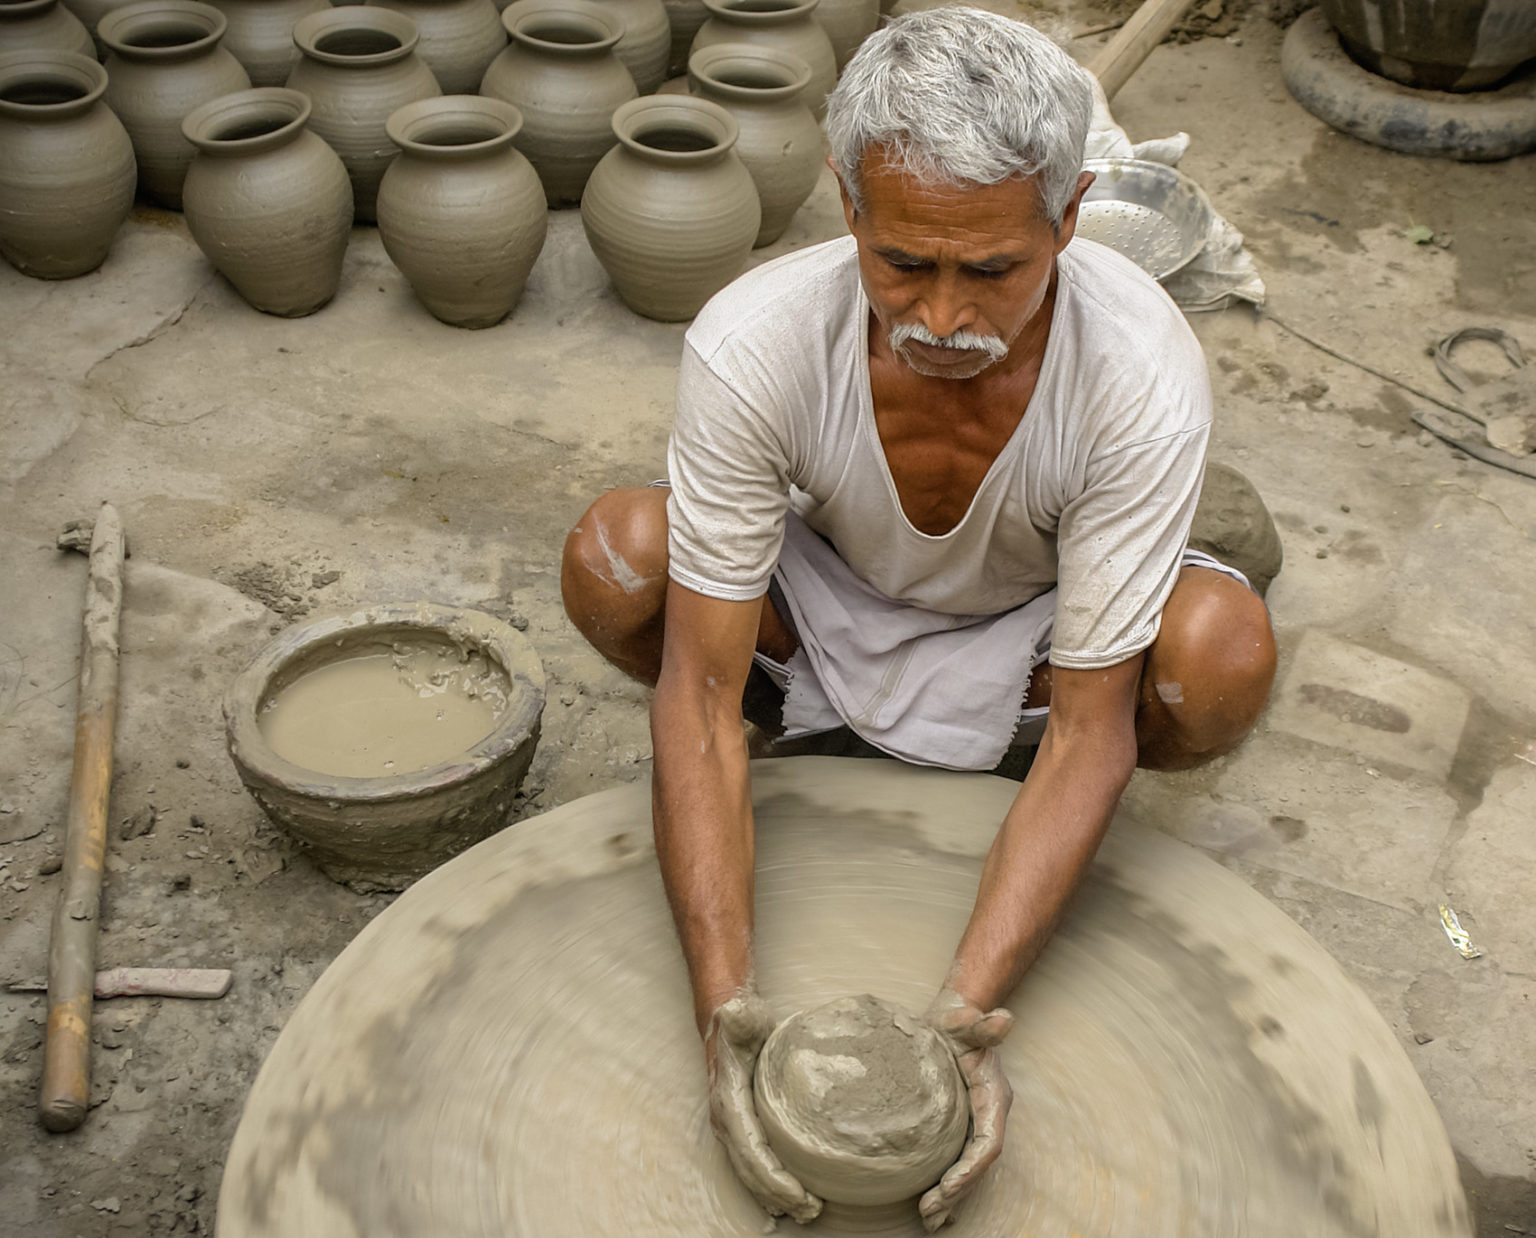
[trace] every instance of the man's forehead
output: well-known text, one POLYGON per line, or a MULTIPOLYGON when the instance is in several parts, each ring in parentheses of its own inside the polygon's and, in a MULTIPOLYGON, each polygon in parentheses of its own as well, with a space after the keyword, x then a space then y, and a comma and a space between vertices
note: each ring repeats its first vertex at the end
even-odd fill
POLYGON ((866 151, 860 162, 860 186, 866 199, 877 199, 884 203, 912 205, 937 200, 945 202, 960 200, 984 209, 987 202, 1004 201, 1015 207, 1023 205, 1038 213, 1041 201, 1037 176, 1016 175, 999 182, 987 183, 957 179, 904 162, 899 153, 887 147, 873 146, 866 151))
POLYGON ((865 241, 878 249, 899 249, 905 244, 948 241, 954 244, 1003 251, 1035 246, 1050 229, 1043 217, 1038 190, 1033 178, 1013 178, 996 184, 956 183, 884 164, 861 182, 863 204, 859 214, 865 241))

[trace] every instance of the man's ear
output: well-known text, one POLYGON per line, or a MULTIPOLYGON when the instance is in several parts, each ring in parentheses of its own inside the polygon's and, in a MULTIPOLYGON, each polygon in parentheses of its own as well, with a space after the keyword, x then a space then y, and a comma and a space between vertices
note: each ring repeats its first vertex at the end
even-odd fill
POLYGON ((1096 178, 1094 173, 1084 171, 1079 175, 1076 187, 1063 213, 1062 221, 1058 228, 1054 249, 1058 255, 1064 250, 1074 235, 1082 199, 1085 192, 1094 182, 1096 178))

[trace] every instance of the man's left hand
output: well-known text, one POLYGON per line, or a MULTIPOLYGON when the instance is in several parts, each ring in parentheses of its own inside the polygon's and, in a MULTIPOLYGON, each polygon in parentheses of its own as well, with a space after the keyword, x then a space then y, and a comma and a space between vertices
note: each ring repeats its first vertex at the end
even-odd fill
POLYGON ((922 1196, 918 1207, 926 1230, 932 1233, 950 1221, 955 1210, 1001 1153, 1007 1116, 1013 1095, 996 1048, 1012 1028, 1013 1014, 1004 1007, 985 1013, 946 987, 934 1000, 924 1018, 950 1046, 968 1093, 972 1124, 970 1137, 956 1161, 937 1184, 922 1196))

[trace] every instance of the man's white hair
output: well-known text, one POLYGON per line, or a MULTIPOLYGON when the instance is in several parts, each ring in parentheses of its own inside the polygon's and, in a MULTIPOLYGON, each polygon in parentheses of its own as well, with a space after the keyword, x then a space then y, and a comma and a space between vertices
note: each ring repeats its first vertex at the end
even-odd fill
POLYGON ((1059 224, 1076 185, 1093 108, 1092 77, 1045 35, 1024 23, 979 9, 954 7, 914 12, 890 22, 863 42, 828 101, 826 124, 833 162, 857 211, 864 209, 860 172, 863 156, 872 146, 884 147, 888 165, 921 178, 953 184, 996 184, 1013 177, 1037 176, 1043 210, 1052 224, 1059 224))

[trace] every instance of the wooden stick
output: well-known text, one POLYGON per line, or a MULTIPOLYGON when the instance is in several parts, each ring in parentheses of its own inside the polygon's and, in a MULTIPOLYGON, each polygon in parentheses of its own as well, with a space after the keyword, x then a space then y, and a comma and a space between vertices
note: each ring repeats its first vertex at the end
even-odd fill
MULTIPOLYGON (((94 982, 94 996, 96 1000, 136 996, 160 996, 196 999, 215 999, 223 997, 232 984, 232 972, 226 969, 170 968, 143 968, 123 967, 97 971, 94 982)), ((24 980, 7 985, 7 991, 22 993, 47 991, 47 981, 24 980)))
POLYGON ((105 854, 115 715, 118 695, 118 629, 122 598, 123 530, 115 509, 104 503, 97 517, 90 545, 73 763, 68 805, 61 885, 52 923, 49 956, 49 982, 44 1071, 39 1100, 39 1117, 49 1131, 75 1130, 83 1121, 88 1107, 90 1086, 90 1023, 93 997, 100 888, 105 854))
POLYGON ((1124 25, 1116 36, 1098 51, 1087 67, 1098 78, 1107 100, 1112 98, 1191 6, 1194 0, 1146 0, 1124 25))

